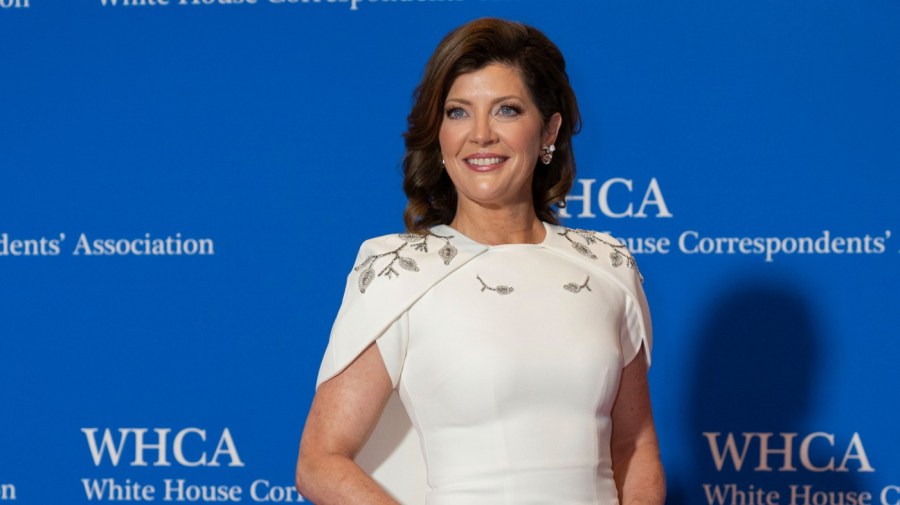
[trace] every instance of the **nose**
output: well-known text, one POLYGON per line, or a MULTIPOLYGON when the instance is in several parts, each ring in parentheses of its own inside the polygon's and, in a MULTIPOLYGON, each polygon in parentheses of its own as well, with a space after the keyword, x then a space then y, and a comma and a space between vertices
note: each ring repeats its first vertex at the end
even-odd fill
POLYGON ((479 115, 474 122, 473 129, 470 135, 470 138, 472 142, 481 146, 491 145, 497 141, 496 135, 492 123, 492 117, 488 114, 479 115))

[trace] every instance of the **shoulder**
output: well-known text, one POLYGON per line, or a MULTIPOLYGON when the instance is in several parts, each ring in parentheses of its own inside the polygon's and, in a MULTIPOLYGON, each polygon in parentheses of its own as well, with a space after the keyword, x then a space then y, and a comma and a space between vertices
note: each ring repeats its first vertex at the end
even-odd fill
POLYGON ((360 256, 371 254, 378 254, 395 249, 404 242, 403 238, 407 234, 401 233, 390 233, 365 239, 361 244, 359 250, 360 256))
MULTIPOLYGON (((446 273, 442 267, 450 266, 461 250, 455 246, 452 240, 454 237, 432 230, 423 234, 409 233, 396 233, 374 237, 364 241, 360 247, 353 270, 358 276, 357 283, 362 294, 377 277, 391 279, 398 277, 404 272, 421 272, 446 273)), ((467 251, 467 256, 471 256, 472 251, 467 251)))
MULTIPOLYGON (((564 252, 577 257, 599 268, 617 273, 616 277, 622 277, 625 272, 621 271, 620 266, 627 270, 631 270, 638 281, 643 283, 643 278, 637 266, 637 262, 627 246, 607 233, 593 230, 571 228, 560 225, 550 225, 549 229, 555 237, 547 242, 564 252)), ((624 278, 632 275, 625 274, 624 278)))
POLYGON ((367 239, 360 245, 358 260, 364 260, 369 257, 395 255, 426 257, 427 256, 435 256, 447 262, 453 259, 456 253, 456 249, 452 244, 452 237, 439 234, 433 231, 420 234, 403 232, 383 235, 367 239))
POLYGON ((610 282, 608 286, 617 286, 626 297, 626 315, 629 327, 633 329, 635 335, 643 336, 649 350, 651 339, 651 325, 649 309, 642 285, 644 279, 638 268, 636 260, 625 244, 608 234, 591 230, 576 229, 555 225, 550 227, 553 232, 552 248, 604 276, 610 282))

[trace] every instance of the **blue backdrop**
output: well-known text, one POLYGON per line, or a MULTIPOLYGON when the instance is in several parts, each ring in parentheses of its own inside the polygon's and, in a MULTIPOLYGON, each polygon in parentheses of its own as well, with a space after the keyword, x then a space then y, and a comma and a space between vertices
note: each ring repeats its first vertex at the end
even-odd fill
POLYGON ((320 359, 358 244, 367 237, 401 230, 403 202, 399 164, 410 97, 428 55, 447 30, 487 14, 519 20, 541 27, 564 51, 584 117, 584 130, 575 143, 580 172, 569 202, 567 225, 609 231, 637 252, 654 318, 653 401, 672 504, 900 504, 898 285, 900 153, 900 2, 797 1, 303 0, 0 0, 0 500, 25 503, 302 501, 292 489, 294 459, 320 359))

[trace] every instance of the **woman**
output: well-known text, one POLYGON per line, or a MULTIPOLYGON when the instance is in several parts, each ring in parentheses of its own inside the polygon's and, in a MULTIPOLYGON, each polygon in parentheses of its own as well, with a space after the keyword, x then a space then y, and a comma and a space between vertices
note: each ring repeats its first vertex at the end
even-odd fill
POLYGON ((405 217, 408 233, 375 238, 362 244, 319 374, 319 384, 303 434, 297 468, 297 489, 318 505, 333 503, 387 504, 398 502, 353 462, 395 388, 419 436, 430 488, 424 502, 430 505, 563 504, 663 504, 665 491, 647 384, 651 325, 636 264, 625 248, 606 235, 559 226, 552 205, 563 201, 575 177, 571 138, 581 125, 577 105, 565 71, 565 62, 557 47, 535 28, 496 19, 480 19, 448 33, 429 60, 409 119, 404 188, 409 199, 405 217))

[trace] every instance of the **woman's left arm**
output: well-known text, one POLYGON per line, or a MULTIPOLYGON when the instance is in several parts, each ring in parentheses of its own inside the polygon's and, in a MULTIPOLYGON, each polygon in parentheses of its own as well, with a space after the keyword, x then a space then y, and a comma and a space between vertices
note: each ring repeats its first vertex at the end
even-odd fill
POLYGON ((613 471, 621 505, 663 505, 665 501, 665 479, 660 457, 657 436, 653 420, 647 376, 648 367, 643 349, 623 370, 617 396, 612 411, 612 435, 611 446, 613 471))

